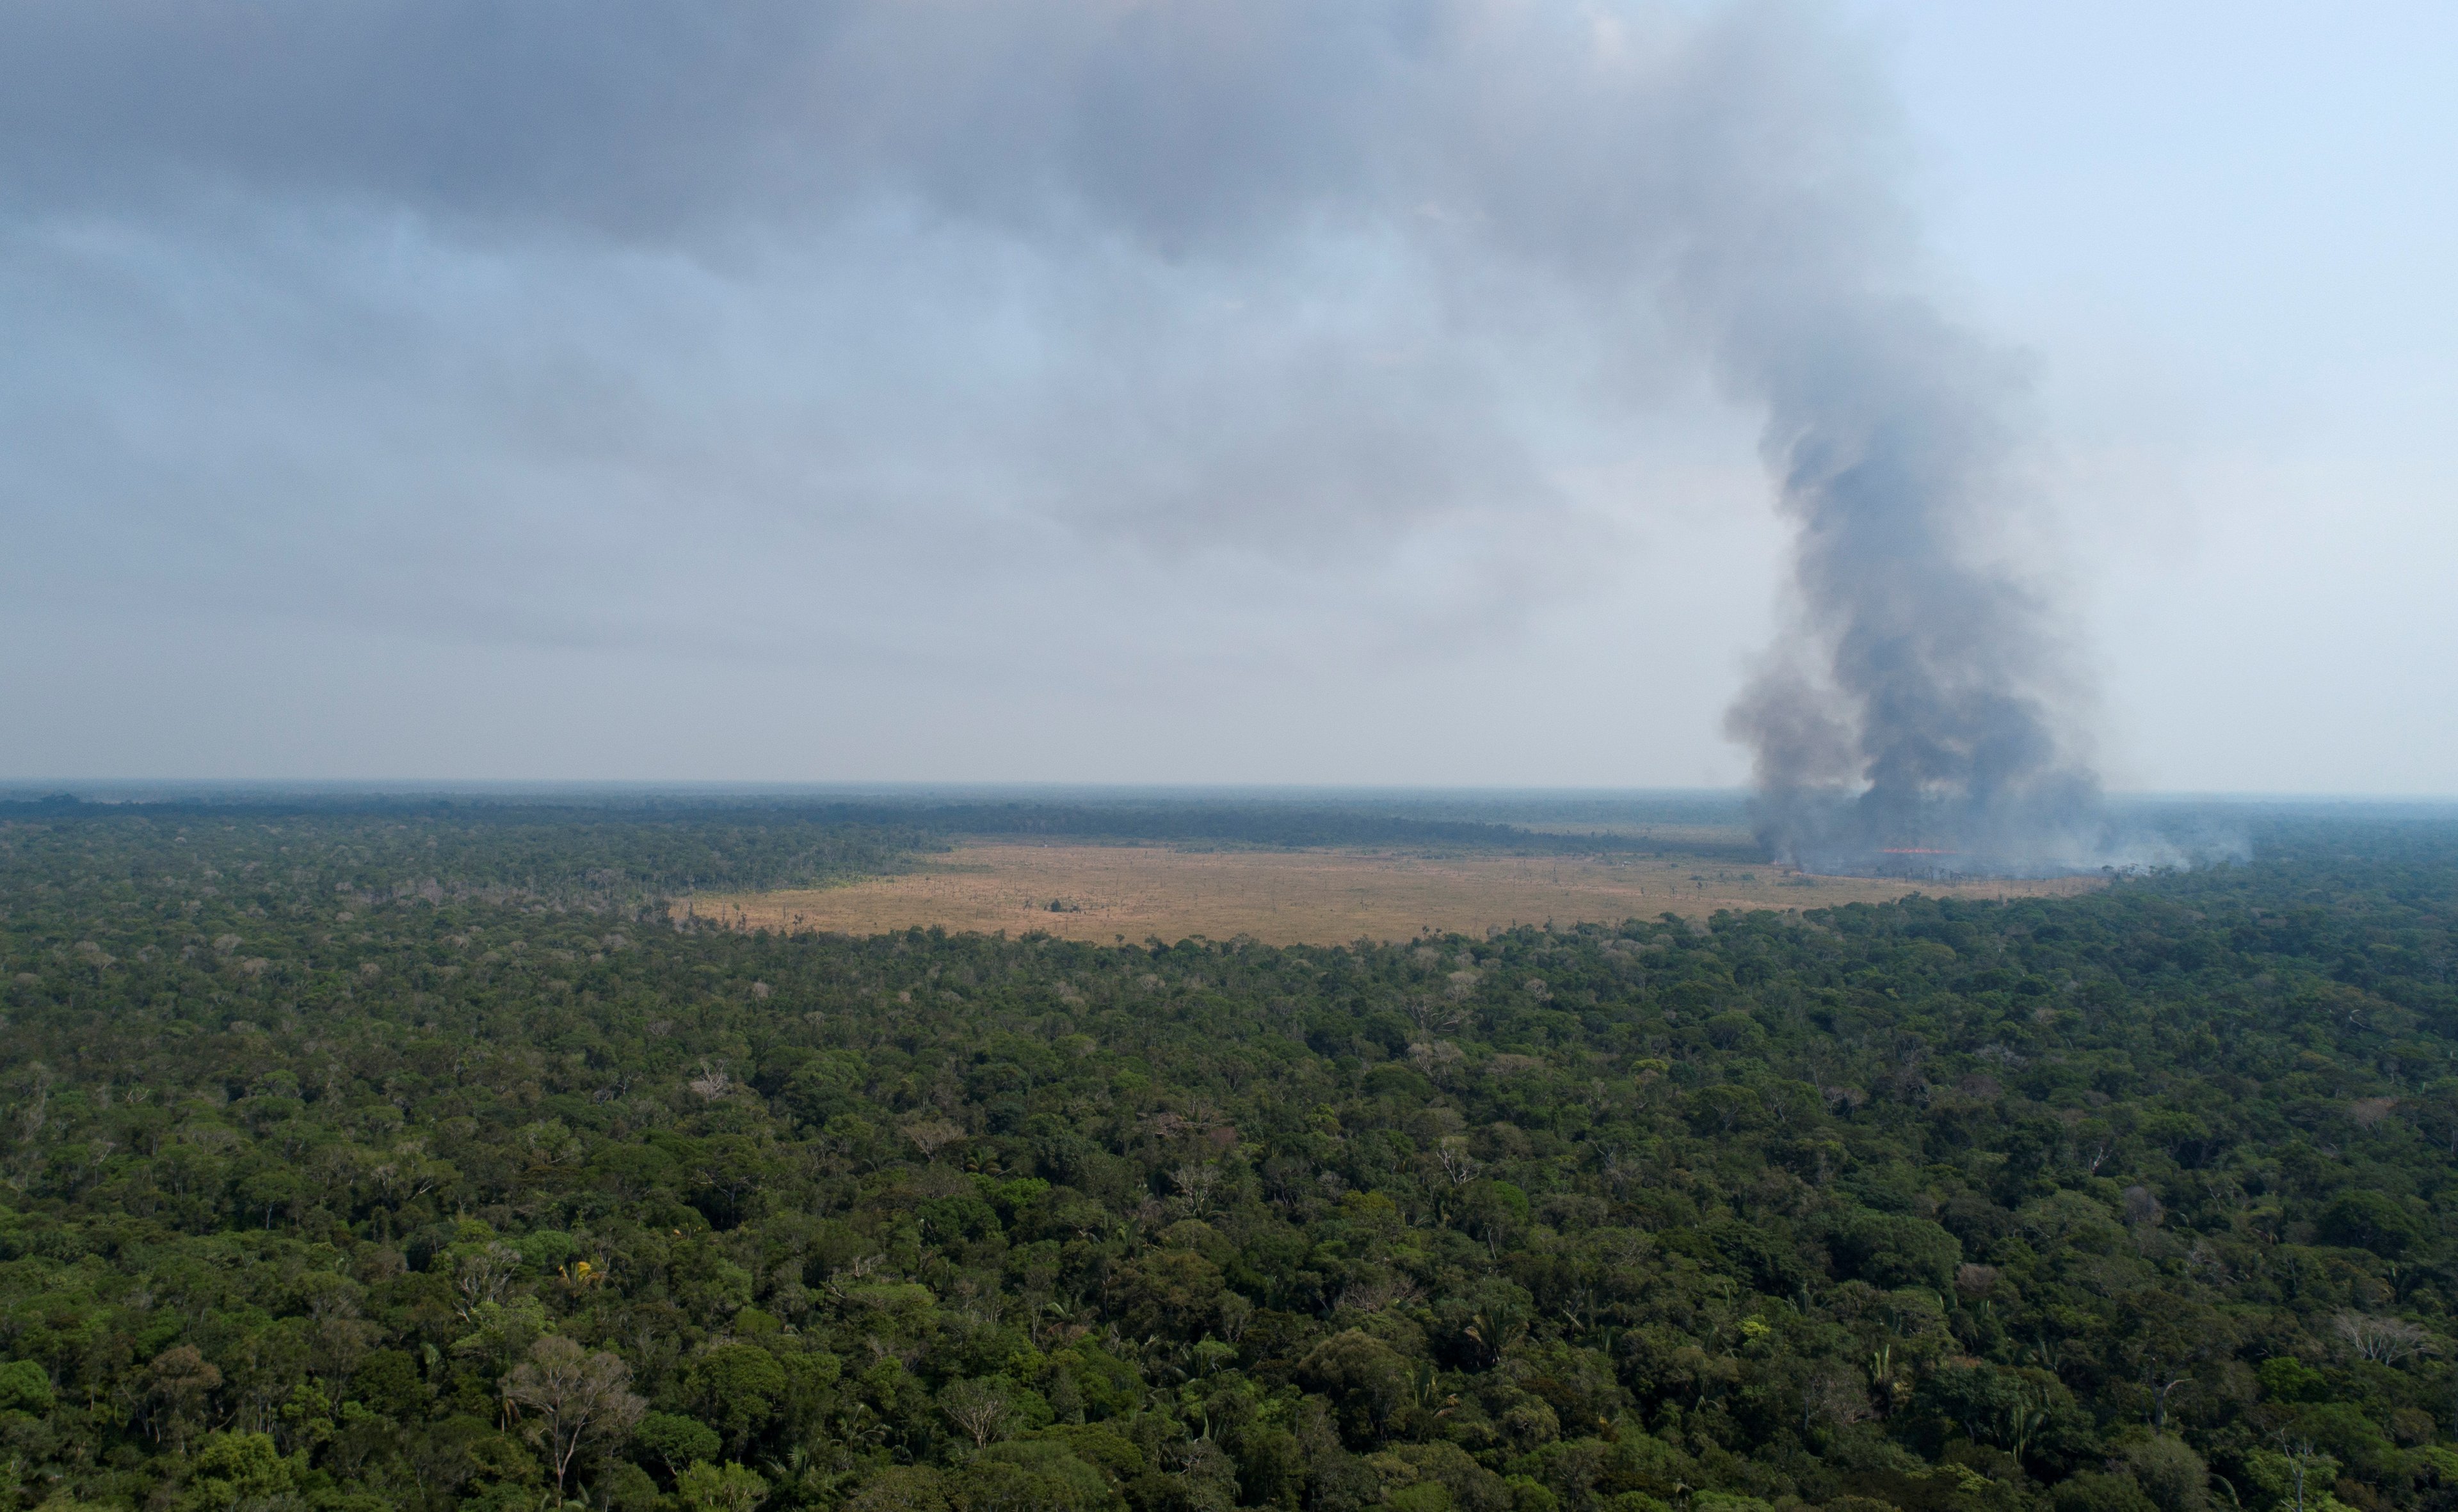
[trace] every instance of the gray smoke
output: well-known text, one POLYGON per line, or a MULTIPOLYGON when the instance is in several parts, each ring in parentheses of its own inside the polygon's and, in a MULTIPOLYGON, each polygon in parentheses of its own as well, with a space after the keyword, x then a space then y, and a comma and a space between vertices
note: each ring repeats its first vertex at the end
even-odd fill
POLYGON ((1731 712, 1727 727, 1757 752, 1759 830, 1779 858, 1813 870, 1848 873, 2037 875, 2094 867, 2122 859, 2093 773, 2075 749, 2073 674, 2047 606, 2026 582, 1989 555, 2009 497, 2010 399, 2003 362, 1921 307, 1854 301, 1847 293, 1780 341, 1742 351, 1760 363, 1772 415, 1764 444, 1785 510, 1796 523, 1797 627, 1731 712))
MULTIPOLYGON (((320 236, 368 257, 422 237, 542 268, 691 269, 795 334, 792 422, 712 421, 644 374, 607 383, 613 421, 534 423, 520 445, 621 460, 625 485, 594 491, 654 514, 684 491, 762 493, 818 519, 978 497, 1067 529, 1128 535, 1167 552, 1226 542, 1264 553, 1381 549, 1438 522, 1486 520, 1495 592, 1539 594, 1548 579, 1507 565, 1563 523, 1558 481, 1638 409, 1698 371, 1765 417, 1763 450, 1797 532, 1798 624, 1731 717, 1757 754, 1767 840, 1785 859, 1830 870, 1885 867, 1889 852, 1955 852, 1954 869, 2029 870, 2090 862, 2098 851, 2093 780, 2073 747, 2068 673, 2043 603, 1997 561, 2017 446, 2015 368, 1941 312, 1899 189, 1895 129, 1862 47, 1820 7, 1470 0, 387 0, 86 1, 0 9, 0 236, 73 261, 95 247, 167 244, 223 279, 281 283, 320 236)), ((397 334, 422 317, 354 309, 384 376, 485 370, 397 334)), ((353 387, 312 368, 290 383, 327 409, 353 387)), ((135 278, 133 253, 82 284, 135 278)), ((429 498, 485 492, 458 478, 429 498)))

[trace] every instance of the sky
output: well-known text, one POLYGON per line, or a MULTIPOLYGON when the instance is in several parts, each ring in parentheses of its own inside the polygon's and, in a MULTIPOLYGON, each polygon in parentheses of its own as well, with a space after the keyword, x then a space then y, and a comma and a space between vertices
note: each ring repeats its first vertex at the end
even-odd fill
POLYGON ((1835 590, 1795 571, 1818 527, 1783 486, 1781 417, 1913 384, 1857 344, 1831 364, 1799 335, 1843 288, 1858 309, 1915 309, 1954 338, 1915 371, 1953 390, 1989 460, 1942 561, 2034 595, 2021 675, 2053 690, 2065 737, 2120 791, 2458 794, 2458 428, 2437 422, 2458 385, 2458 209, 2439 188, 2458 135, 2458 16, 2434 7, 1845 4, 1611 6, 1421 0, 1344 9, 1081 0, 784 5, 178 4, 0 5, 0 777, 1733 785, 1753 769, 1726 712, 1819 617, 1835 590))

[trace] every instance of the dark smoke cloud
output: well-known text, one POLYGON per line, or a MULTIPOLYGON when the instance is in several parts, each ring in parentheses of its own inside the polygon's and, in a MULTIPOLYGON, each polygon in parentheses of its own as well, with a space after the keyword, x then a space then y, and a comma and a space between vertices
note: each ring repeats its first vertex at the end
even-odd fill
MULTIPOLYGON (((1784 858, 1829 869, 1882 867, 1890 851, 1955 851, 1952 865, 2016 871, 2095 862, 2102 847, 2052 615, 1998 556, 2018 445, 2019 371, 1940 310, 1899 195, 1889 114, 1856 44, 1815 7, 1321 0, 33 0, 0 11, 0 230, 59 260, 112 234, 277 271, 321 236, 374 264, 406 238, 605 284, 574 370, 591 413, 490 415, 528 477, 614 468, 592 509, 654 513, 694 488, 841 525, 971 499, 982 511, 1138 539, 1156 551, 1368 552, 1439 526, 1461 526, 1501 599, 1553 590, 1529 543, 1577 529, 1558 480, 1689 371, 1765 415, 1763 449, 1797 533, 1798 625, 1734 712, 1730 728, 1757 751, 1768 840, 1784 858), (711 363, 769 395, 719 422, 648 373, 655 341, 604 335, 631 286, 674 324, 742 329, 711 363)), ((275 394, 348 391, 305 360, 319 313, 365 324, 371 411, 393 383, 432 404, 469 381, 487 337, 342 291, 311 299, 275 394)), ((483 499, 514 484, 453 477, 426 495, 483 499)))
POLYGON ((1739 348, 1739 360, 1758 363, 1771 414, 1763 446, 1796 528, 1797 629, 1731 711, 1727 727, 1757 752, 1760 830, 1780 857, 1819 871, 2028 874, 2078 869, 2124 860, 2100 803, 2097 781, 2074 745, 2073 675, 2047 607, 2018 574, 1991 560, 1989 529, 2009 508, 2010 380, 2004 361, 1919 307, 1858 304, 1845 290, 1800 329, 1739 348))

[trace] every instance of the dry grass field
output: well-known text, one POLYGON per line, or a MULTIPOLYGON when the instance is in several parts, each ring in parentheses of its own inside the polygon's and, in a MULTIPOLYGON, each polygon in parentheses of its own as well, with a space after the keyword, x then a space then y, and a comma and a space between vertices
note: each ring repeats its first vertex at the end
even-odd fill
POLYGON ((2075 892, 2095 884, 2094 879, 1949 884, 1803 877, 1768 867, 1704 862, 1694 857, 1589 859, 1335 850, 1182 850, 1160 845, 967 842, 907 873, 823 889, 695 897, 677 908, 748 928, 869 934, 939 924, 952 932, 1046 933, 1097 942, 1246 936, 1271 944, 1406 939, 1424 931, 1475 933, 1523 923, 1613 922, 1673 912, 1699 918, 1725 908, 1802 909, 1892 899, 1918 889, 1934 895, 1996 898, 2075 892))

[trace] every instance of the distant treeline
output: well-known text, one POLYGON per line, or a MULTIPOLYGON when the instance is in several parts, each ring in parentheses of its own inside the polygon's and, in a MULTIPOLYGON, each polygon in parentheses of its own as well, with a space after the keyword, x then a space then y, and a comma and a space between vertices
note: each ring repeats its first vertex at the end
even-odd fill
MULTIPOLYGON (((1021 837, 1267 847, 1372 846, 1492 850, 1543 855, 1684 855, 1711 860, 1757 864, 1767 858, 1754 842, 1718 843, 1604 832, 1563 833, 1460 817, 1460 806, 1270 800, 1218 798, 1090 800, 880 798, 806 799, 678 795, 555 797, 281 796, 99 802, 66 794, 0 803, 0 822, 101 818, 141 825, 251 826, 362 856, 361 870, 399 883, 516 890, 560 897, 657 895, 695 890, 802 886, 898 869, 912 856, 959 837, 1021 837)), ((1699 823, 1692 804, 1668 824, 1699 823)), ((110 834, 109 824, 80 834, 110 834)))
POLYGON ((919 829, 864 824, 769 808, 379 800, 94 804, 67 798, 0 804, 0 888, 52 885, 57 878, 137 883, 183 855, 212 853, 225 891, 315 881, 329 891, 365 896, 543 902, 597 909, 645 906, 653 900, 699 889, 749 890, 810 884, 897 870, 936 839, 919 829))

